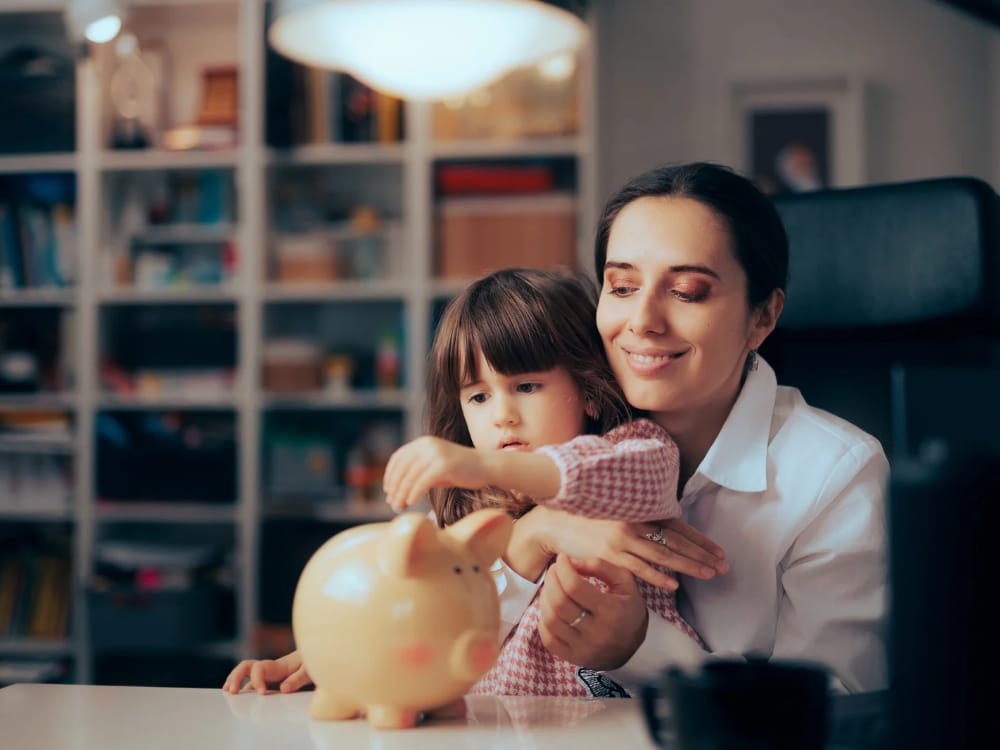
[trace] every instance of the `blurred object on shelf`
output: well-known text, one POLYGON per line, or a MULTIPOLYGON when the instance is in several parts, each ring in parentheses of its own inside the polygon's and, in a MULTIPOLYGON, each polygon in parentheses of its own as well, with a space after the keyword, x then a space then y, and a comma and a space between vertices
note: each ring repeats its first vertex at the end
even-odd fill
POLYGON ((290 624, 280 624, 259 622, 254 625, 254 629, 251 638, 250 652, 260 658, 274 658, 286 654, 295 649, 294 640, 290 624))
POLYGON ((76 185, 74 174, 45 174, 0 176, 0 289, 43 288, 64 288, 75 282, 78 248, 75 218, 76 185))
POLYGON ((22 657, 0 659, 0 688, 17 683, 60 683, 65 682, 70 670, 67 661, 63 659, 33 659, 22 657))
POLYGON ((0 536, 0 638, 65 638, 69 632, 72 592, 70 548, 64 529, 37 529, 12 538, 8 533, 0 536))
POLYGON ((233 636, 233 592, 217 581, 228 576, 220 570, 224 564, 221 549, 211 544, 158 543, 145 540, 105 539, 95 544, 95 571, 88 590, 88 611, 92 646, 99 650, 149 649, 154 650, 184 647, 233 636))
POLYGON ((437 208, 436 275, 441 278, 472 278, 497 268, 515 266, 546 268, 559 266, 572 267, 576 266, 576 199, 570 194, 551 193, 545 195, 525 196, 458 197, 439 200, 437 208))
POLYGON ((237 476, 236 420, 233 411, 167 411, 163 412, 101 411, 96 417, 96 494, 100 501, 124 501, 137 505, 149 501, 233 504, 237 497, 237 476))
POLYGON ((576 135, 580 129, 578 61, 575 56, 561 56, 542 65, 513 71, 498 82, 464 96, 435 103, 433 107, 433 138, 440 141, 499 138, 531 138, 576 135))
POLYGON ((32 410, 0 411, 0 436, 8 436, 20 437, 27 440, 34 436, 40 436, 47 440, 62 437, 68 439, 71 435, 71 422, 69 413, 61 410, 38 409, 32 410))
POLYGON ((344 253, 350 260, 351 277, 362 279, 382 278, 386 275, 384 259, 385 249, 385 241, 381 228, 379 215, 373 207, 360 205, 352 210, 349 224, 353 234, 342 241, 344 253))
POLYGON ((290 393, 314 391, 322 386, 322 353, 319 346, 310 340, 306 339, 283 338, 266 341, 263 348, 263 364, 262 385, 265 390, 277 393, 290 393))
POLYGON ((237 133, 235 129, 227 126, 215 126, 185 125, 171 128, 163 133, 163 145, 165 149, 178 151, 195 150, 217 150, 233 148, 238 145, 237 133))
POLYGON ((210 368, 203 369, 193 368, 174 370, 163 369, 151 370, 138 369, 134 372, 135 393, 141 397, 168 397, 172 396, 195 400, 199 399, 208 400, 214 398, 223 399, 231 395, 235 384, 234 370, 210 368))
MULTIPOLYGON (((8 51, 0 58, 0 100, 3 104, 4 115, 0 120, 0 153, 72 152, 76 145, 76 72, 70 56, 39 47, 20 46, 8 51)), ((56 37, 61 47, 65 44, 61 38, 56 37)), ((52 47, 56 47, 56 40, 52 40, 52 47)))
POLYGON ((348 507, 363 511, 384 500, 382 485, 385 468, 391 454, 401 443, 401 433, 398 425, 385 422, 373 422, 366 426, 359 437, 348 449, 345 463, 344 482, 348 489, 348 507))
POLYGON ((164 49, 149 44, 141 47, 135 34, 127 33, 120 36, 114 43, 115 58, 112 64, 113 68, 108 83, 108 94, 114 111, 111 125, 110 146, 115 149, 140 149, 158 145, 163 118, 163 105, 164 49))
POLYGON ((236 312, 233 303, 205 303, 184 305, 160 305, 126 304, 111 306, 102 311, 103 346, 101 351, 102 379, 107 373, 132 378, 138 371, 183 371, 194 373, 210 370, 236 372, 236 312))
POLYGON ((483 164, 472 163, 441 164, 436 171, 436 190, 442 196, 461 195, 508 194, 545 193, 556 189, 555 176, 551 167, 546 164, 514 164, 499 162, 483 164))
POLYGON ((144 290, 221 286, 234 278, 236 252, 235 244, 230 241, 210 243, 190 243, 146 245, 137 239, 133 241, 131 263, 126 263, 115 275, 117 280, 124 279, 124 285, 144 290))
POLYGON ((306 498, 329 499, 338 492, 335 447, 330 439, 304 433, 285 432, 267 434, 265 444, 269 462, 268 491, 274 499, 306 498))
POLYGON ((238 66, 233 65, 207 67, 203 72, 201 105, 195 124, 201 126, 228 126, 235 129, 238 123, 238 66))
POLYGON ((276 265, 276 280, 282 283, 321 283, 335 280, 345 275, 339 261, 335 239, 329 235, 316 233, 303 233, 299 234, 277 236, 273 241, 273 249, 276 265))
POLYGON ((348 354, 331 353, 325 358, 324 367, 324 386, 327 393, 341 396, 350 395, 352 387, 352 380, 355 370, 354 358, 348 354))
POLYGON ((375 371, 376 385, 377 389, 396 390, 401 386, 401 354, 396 336, 392 333, 383 333, 379 340, 379 344, 375 357, 375 371))
POLYGON ((19 446, 17 452, 11 453, 4 449, 8 443, 4 442, 0 444, 0 512, 21 511, 31 513, 60 512, 69 511, 71 507, 72 485, 73 481, 71 460, 69 456, 52 454, 43 450, 45 443, 12 443, 19 446), (39 453, 31 450, 33 446, 39 448, 39 453))
POLYGON ((15 393, 34 392, 39 390, 41 385, 40 381, 39 364, 36 356, 33 352, 12 350, 0 351, 0 392, 7 393, 15 393))
POLYGON ((238 143, 238 118, 239 114, 238 91, 238 67, 233 64, 207 67, 202 74, 202 97, 199 111, 193 123, 173 127, 165 132, 163 138, 164 147, 170 150, 219 149, 235 147, 238 143))
POLYGON ((46 307, 39 309, 17 308, 0 308, 0 393, 24 393, 57 392, 72 387, 74 380, 73 363, 65 359, 63 349, 76 332, 69 325, 73 315, 57 307, 46 307))

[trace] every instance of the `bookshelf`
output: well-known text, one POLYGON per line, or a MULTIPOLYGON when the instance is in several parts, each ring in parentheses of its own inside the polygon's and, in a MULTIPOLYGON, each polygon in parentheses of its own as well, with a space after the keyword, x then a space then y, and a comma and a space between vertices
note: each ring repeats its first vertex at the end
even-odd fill
MULTIPOLYGON (((28 459, 58 466, 66 490, 59 500, 0 502, 0 542, 11 541, 23 556, 0 554, 0 661, 22 679, 30 663, 42 680, 214 686, 234 660, 281 647, 293 583, 311 551, 337 529, 388 517, 376 490, 383 454, 423 429, 423 366, 437 316, 468 279, 438 276, 445 203, 462 198, 441 188, 441 174, 457 166, 495 175, 498 169, 549 174, 553 184, 534 198, 557 192, 572 234, 570 254, 587 268, 596 204, 594 189, 593 51, 586 49, 571 83, 524 83, 525 101, 572 86, 556 124, 531 118, 531 132, 516 132, 517 110, 494 118, 481 94, 460 103, 382 103, 394 126, 372 125, 369 141, 343 142, 346 126, 331 123, 346 84, 329 73, 299 71, 264 47, 268 5, 256 0, 133 0, 125 25, 158 74, 155 101, 144 102, 149 148, 112 149, 118 127, 108 82, 122 62, 110 46, 75 58, 61 31, 62 2, 0 1, 0 61, 18 40, 28 39, 73 60, 74 138, 64 151, 19 152, 0 143, 0 182, 56 176, 72 184, 73 274, 62 283, 0 284, 0 320, 58 321, 60 347, 46 362, 46 385, 0 391, 0 462, 28 459), (70 613, 60 636, 38 637, 28 628, 4 628, 5 560, 63 559, 70 613), (164 147, 165 134, 198 119, 204 71, 236 65, 239 113, 225 148, 178 151, 164 147), (166 555, 205 553, 176 589, 141 553, 160 550, 166 555), (143 582, 125 585, 105 556, 116 545, 132 545, 143 582), (160 618, 147 644, 135 639, 154 614, 160 618), (50 415, 48 432, 23 426, 40 413, 50 415), (125 450, 159 440, 157 451, 125 450), (316 102, 325 103, 327 121, 317 115, 316 102)), ((498 88, 492 94, 509 109, 520 100, 498 88)), ((478 205, 501 205, 510 195, 485 195, 478 205)))

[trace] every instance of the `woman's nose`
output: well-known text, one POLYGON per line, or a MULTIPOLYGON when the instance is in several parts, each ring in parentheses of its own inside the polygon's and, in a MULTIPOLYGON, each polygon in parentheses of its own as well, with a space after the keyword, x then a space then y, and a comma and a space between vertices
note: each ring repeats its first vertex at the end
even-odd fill
POLYGON ((631 332, 637 335, 656 334, 661 334, 665 332, 667 327, 666 320, 658 300, 655 295, 644 293, 638 293, 631 297, 632 305, 628 320, 628 327, 631 332))

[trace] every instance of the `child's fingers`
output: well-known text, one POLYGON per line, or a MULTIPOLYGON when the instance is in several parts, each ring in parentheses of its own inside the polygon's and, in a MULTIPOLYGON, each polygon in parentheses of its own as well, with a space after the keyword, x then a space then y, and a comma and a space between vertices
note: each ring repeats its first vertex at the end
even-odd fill
POLYGON ((395 495, 398 503, 403 507, 410 507, 418 502, 428 489, 427 482, 426 470, 420 461, 411 461, 399 479, 399 483, 395 495))
POLYGON ((233 694, 239 693, 242 686, 243 681, 249 676, 253 662, 250 660, 243 660, 231 671, 225 681, 222 689, 233 694))
POLYGON ((282 693, 294 692, 308 685, 311 681, 304 667, 300 667, 282 682, 279 689, 282 693))
POLYGON ((267 691, 266 670, 266 663, 263 661, 258 661, 253 664, 250 673, 248 688, 262 694, 267 691))

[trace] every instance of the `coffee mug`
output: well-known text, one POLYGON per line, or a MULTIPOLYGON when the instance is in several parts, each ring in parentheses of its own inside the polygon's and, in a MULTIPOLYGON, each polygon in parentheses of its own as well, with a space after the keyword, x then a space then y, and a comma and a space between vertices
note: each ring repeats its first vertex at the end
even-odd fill
POLYGON ((641 687, 640 694, 644 718, 653 739, 659 746, 693 750, 822 750, 826 742, 828 717, 828 672, 821 666, 809 663, 750 658, 743 660, 722 660, 706 662, 698 671, 688 672, 674 666, 641 687))

